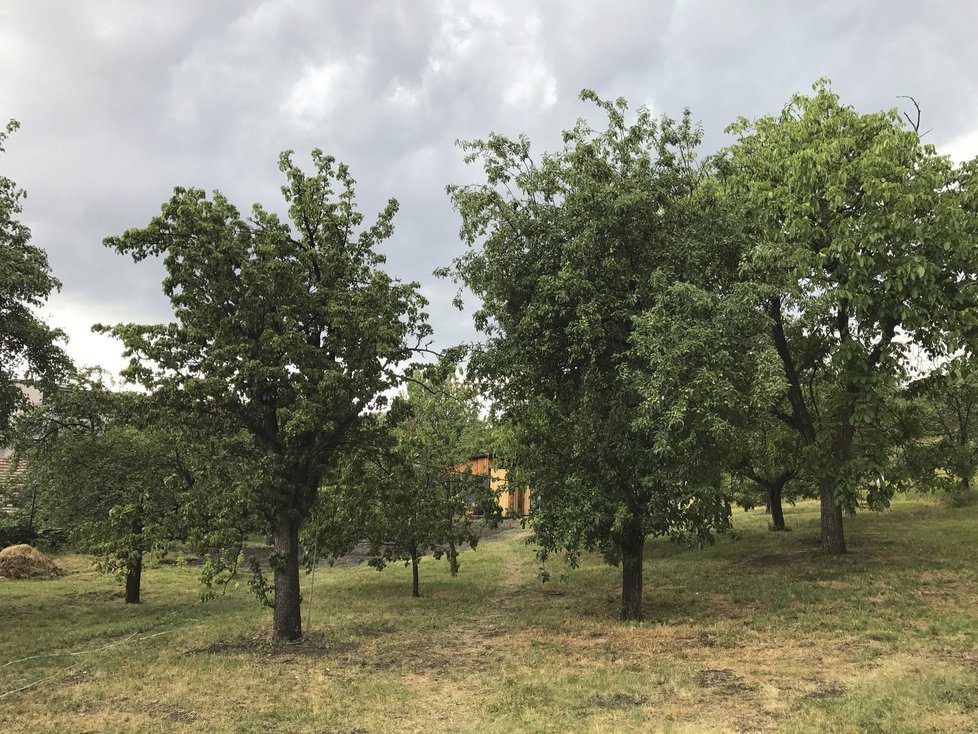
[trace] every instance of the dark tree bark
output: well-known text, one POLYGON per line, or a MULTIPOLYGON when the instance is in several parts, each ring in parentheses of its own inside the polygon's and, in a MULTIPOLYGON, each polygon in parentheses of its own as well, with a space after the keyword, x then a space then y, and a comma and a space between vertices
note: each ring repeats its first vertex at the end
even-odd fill
POLYGON ((771 520, 771 526, 774 531, 784 531, 786 528, 782 500, 782 495, 784 484, 783 482, 773 482, 768 487, 768 504, 770 508, 771 520))
POLYGON ((771 528, 775 531, 786 531, 786 526, 783 508, 783 491, 788 482, 795 476, 795 470, 788 470, 785 471, 773 480, 766 483, 768 508, 771 515, 771 528))
POLYGON ((419 586, 419 555, 417 549, 413 549, 411 553, 412 579, 412 597, 416 598, 420 597, 419 586))
POLYGON ((819 482, 821 526, 821 542, 823 550, 830 554, 843 554, 847 552, 845 541, 842 511, 835 503, 835 486, 833 480, 823 477, 819 482))
POLYGON ((273 639, 277 641, 292 641, 302 637, 300 606, 299 573, 299 546, 298 537, 299 523, 287 509, 280 509, 276 516, 274 535, 274 547, 277 558, 273 568, 274 582, 273 639))
POLYGON ((125 584, 125 604, 140 604, 142 561, 142 553, 138 551, 135 561, 127 570, 125 584))
POLYGON ((456 576, 459 570, 458 553, 454 539, 449 539, 448 544, 448 559, 450 567, 451 576, 456 576))
POLYGON ((621 541, 622 563, 622 590, 620 620, 625 621, 640 621, 643 617, 642 605, 643 589, 643 561, 645 536, 639 519, 633 519, 625 529, 621 541))

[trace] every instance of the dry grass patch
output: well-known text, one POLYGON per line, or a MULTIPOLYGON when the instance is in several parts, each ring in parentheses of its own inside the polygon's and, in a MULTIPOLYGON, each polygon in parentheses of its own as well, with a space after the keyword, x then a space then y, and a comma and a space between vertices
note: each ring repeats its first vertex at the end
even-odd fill
POLYGON ((213 603, 198 604, 193 570, 168 567, 147 570, 145 604, 133 609, 122 606, 115 583, 90 573, 83 559, 56 559, 73 573, 45 584, 11 581, 0 585, 0 665, 31 656, 35 658, 0 669, 1 694, 44 677, 46 682, 0 699, 0 730, 7 732, 105 731, 298 732, 624 732, 969 732, 978 713, 978 623, 974 608, 977 578, 970 549, 978 545, 978 507, 951 513, 932 502, 899 500, 890 514, 858 517, 848 525, 854 548, 866 547, 865 528, 880 548, 829 560, 812 551, 818 516, 808 504, 788 511, 792 534, 769 533, 761 513, 737 515, 739 536, 700 551, 650 540, 647 560, 646 623, 617 623, 619 572, 587 557, 579 570, 542 586, 525 532, 510 531, 463 555, 462 575, 451 579, 443 563, 422 562, 422 599, 410 599, 409 569, 340 568, 317 571, 313 629, 300 644, 273 645, 267 638, 269 618, 241 588, 213 603), (16 633, 30 619, 31 636, 16 633))

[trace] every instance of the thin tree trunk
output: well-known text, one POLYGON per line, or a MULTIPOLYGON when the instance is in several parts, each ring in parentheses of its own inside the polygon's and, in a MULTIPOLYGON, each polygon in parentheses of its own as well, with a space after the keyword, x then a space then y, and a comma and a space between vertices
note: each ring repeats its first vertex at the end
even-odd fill
POLYGON ((456 576, 459 570, 458 553, 454 539, 450 539, 448 542, 448 559, 450 567, 451 576, 456 576))
POLYGON ((125 604, 140 604, 142 560, 142 551, 136 553, 136 558, 133 564, 129 566, 126 573, 125 588, 125 604))
POLYGON ((631 522, 625 530, 621 543, 622 561, 622 590, 620 619, 624 621, 639 621, 643 618, 642 607, 643 585, 643 560, 645 536, 641 526, 641 521, 636 519, 631 522))
POLYGON ((37 511, 37 499, 38 489, 36 483, 32 483, 31 500, 29 513, 28 528, 33 536, 34 531, 37 511))
POLYGON ((786 527, 783 509, 782 498, 784 483, 776 480, 768 485, 768 504, 770 509, 771 519, 771 528, 775 531, 785 531, 786 527))
POLYGON ((413 549, 411 553, 412 577, 412 597, 416 598, 420 597, 419 586, 419 559, 417 549, 413 549))
POLYGON ((835 503, 835 489, 833 481, 827 478, 823 478, 819 480, 821 519, 821 542, 823 550, 830 554, 843 554, 847 553, 845 541, 842 511, 835 503))
POLYGON ((275 553, 278 557, 273 569, 274 580, 273 640, 278 641, 293 641, 301 638, 302 634, 300 608, 298 523, 287 510, 281 510, 277 513, 274 531, 274 543, 275 553))

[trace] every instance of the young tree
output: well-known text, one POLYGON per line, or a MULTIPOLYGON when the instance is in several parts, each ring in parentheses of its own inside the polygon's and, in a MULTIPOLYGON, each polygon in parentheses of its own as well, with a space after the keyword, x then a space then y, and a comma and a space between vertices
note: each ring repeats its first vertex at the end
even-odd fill
POLYGON ((533 493, 533 526, 542 557, 561 549, 573 565, 582 549, 599 549, 610 563, 622 565, 621 619, 642 618, 643 554, 648 534, 702 539, 728 524, 729 508, 719 489, 719 473, 733 426, 752 381, 757 358, 750 340, 753 313, 734 291, 725 288, 736 262, 736 243, 726 240, 721 203, 693 161, 700 136, 687 114, 679 124, 666 118, 656 122, 644 108, 628 125, 625 101, 605 102, 586 90, 581 96, 598 104, 608 117, 607 130, 593 131, 582 121, 564 135, 564 150, 533 160, 528 140, 496 136, 464 145, 468 161, 481 160, 487 181, 481 185, 448 188, 462 219, 462 236, 473 248, 456 263, 455 275, 482 300, 474 319, 488 339, 475 348, 470 367, 483 378, 513 435, 508 455, 533 493))
MULTIPOLYGON (((392 199, 369 228, 355 206, 354 182, 347 167, 316 149, 312 155, 315 171, 307 176, 293 163, 291 151, 281 154, 279 166, 286 179, 283 191, 291 224, 256 204, 247 219, 218 191, 209 200, 202 190, 178 188, 147 227, 106 239, 106 245, 137 260, 156 255, 163 256, 167 274, 162 286, 174 309, 174 323, 157 325, 119 325, 110 330, 122 341, 132 362, 125 373, 182 410, 218 416, 249 433, 259 459, 246 501, 264 517, 275 543, 273 636, 277 641, 301 638, 299 583, 299 529, 308 518, 326 470, 335 466, 348 438, 368 410, 383 401, 382 393, 397 382, 396 368, 412 354, 411 339, 423 340, 429 332, 416 284, 401 284, 380 269, 385 259, 374 248, 391 234, 397 203, 392 199)), ((229 494, 228 502, 242 497, 229 494)))
POLYGON ((908 130, 895 110, 863 115, 844 105, 822 80, 812 96, 795 96, 777 117, 741 119, 729 128, 738 140, 724 152, 720 168, 732 202, 741 203, 743 228, 750 243, 743 255, 743 276, 767 314, 769 338, 780 359, 786 382, 784 399, 790 408, 777 414, 801 439, 820 487, 822 546, 829 554, 846 552, 842 512, 854 512, 864 482, 878 473, 888 449, 881 441, 859 439, 879 423, 898 382, 904 379, 909 360, 905 344, 909 340, 937 356, 966 345, 975 333, 976 277, 974 188, 968 166, 958 168, 921 140, 914 125, 908 130))
MULTIPOLYGON (((13 416, 29 407, 27 396, 18 383, 26 378, 43 390, 50 389, 70 368, 70 362, 58 343, 65 335, 59 330, 50 328, 36 316, 35 309, 42 307, 52 290, 60 288, 60 282, 51 275, 47 257, 43 250, 30 244, 31 231, 15 217, 22 211, 21 203, 26 195, 11 179, 0 175, 0 445, 6 445, 13 416)), ((4 151, 3 143, 20 125, 11 119, 0 133, 0 154, 4 151)))
POLYGON ((375 442, 361 450, 350 471, 346 489, 351 500, 366 506, 363 536, 371 542, 373 555, 370 563, 380 569, 390 561, 405 561, 412 566, 412 596, 419 597, 419 561, 424 555, 446 556, 453 576, 459 571, 458 549, 465 545, 475 548, 479 538, 479 524, 469 514, 477 511, 487 523, 496 518, 496 499, 485 478, 457 468, 472 455, 486 449, 487 429, 479 415, 479 399, 472 387, 451 376, 427 380, 416 374, 403 395, 396 397, 389 412, 381 418, 375 442))

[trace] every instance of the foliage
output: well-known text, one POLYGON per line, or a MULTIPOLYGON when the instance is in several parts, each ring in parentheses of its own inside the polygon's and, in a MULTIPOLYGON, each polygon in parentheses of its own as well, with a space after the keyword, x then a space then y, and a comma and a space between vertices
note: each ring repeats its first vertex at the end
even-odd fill
POLYGON ((817 496, 817 485, 807 468, 806 453, 797 433, 776 418, 769 405, 754 412, 752 421, 741 430, 737 450, 730 469, 732 498, 741 506, 749 510, 761 504, 771 516, 771 530, 786 530, 783 506, 784 501, 792 503, 801 498, 817 496))
POLYGON ((596 103, 608 117, 608 129, 596 132, 582 121, 564 135, 564 149, 534 161, 527 139, 511 140, 497 135, 463 145, 468 161, 482 162, 486 184, 448 188, 463 221, 461 233, 472 249, 456 262, 455 275, 482 300, 474 319, 488 340, 475 348, 470 368, 483 379, 512 434, 510 457, 533 492, 533 528, 543 556, 560 549, 574 564, 581 550, 599 548, 610 563, 623 562, 622 617, 641 617, 641 555, 647 533, 704 541, 727 524, 728 507, 719 487, 719 471, 739 417, 773 376, 760 349, 752 346, 756 315, 736 289, 728 289, 738 244, 725 236, 723 202, 694 160, 700 135, 687 113, 681 121, 655 120, 642 108, 632 124, 625 122, 626 102, 604 102, 587 90, 581 97, 596 103))
POLYGON ((910 434, 900 453, 898 465, 919 488, 928 491, 945 491, 958 503, 966 501, 971 492, 973 479, 978 471, 978 371, 973 358, 958 358, 947 363, 929 375, 913 382, 907 390, 907 428, 910 434))
POLYGON ((31 494, 44 521, 69 529, 71 540, 81 549, 95 554, 98 567, 104 572, 115 573, 126 582, 127 602, 139 602, 140 576, 145 554, 163 550, 179 533, 177 529, 188 484, 170 479, 188 472, 181 460, 179 445, 162 430, 140 426, 150 401, 145 395, 110 392, 101 382, 84 375, 50 393, 43 405, 36 408, 18 422, 18 455, 27 462, 23 490, 31 494))
POLYGON ((259 513, 276 540, 274 637, 292 640, 302 635, 299 611, 299 528, 308 518, 326 471, 335 467, 366 412, 383 404, 383 392, 398 382, 397 366, 411 355, 411 338, 421 343, 428 331, 416 285, 396 282, 380 268, 384 260, 375 247, 390 236, 397 203, 391 200, 372 225, 365 227, 355 204, 354 182, 347 167, 316 149, 313 153, 314 174, 306 175, 293 163, 291 151, 281 154, 279 166, 287 181, 283 191, 291 224, 257 204, 247 219, 218 191, 210 199, 199 189, 178 188, 147 227, 104 240, 106 245, 137 260, 162 255, 167 273, 162 286, 174 309, 174 323, 154 325, 118 325, 111 330, 123 343, 131 362, 124 375, 143 384, 177 409, 227 421, 250 436, 256 458, 253 478, 221 496, 225 503, 259 513))
MULTIPOLYGON (((489 433, 479 414, 479 399, 474 387, 450 375, 425 379, 419 369, 382 419, 376 443, 362 451, 353 466, 352 492, 366 509, 365 537, 371 542, 373 557, 370 563, 380 569, 388 562, 403 560, 411 565, 416 573, 419 559, 425 555, 446 556, 453 576, 459 569, 458 551, 465 545, 474 548, 479 540, 479 524, 472 516, 476 512, 485 522, 493 522, 497 517, 496 500, 487 477, 475 475, 460 466, 470 457, 488 450, 489 433)), ((416 575, 412 595, 419 595, 416 575)))
MULTIPOLYGON (((823 510, 823 547, 832 552, 845 552, 841 510, 853 512, 869 479, 877 478, 890 446, 885 433, 876 432, 909 365, 907 341, 936 357, 972 343, 978 323, 974 238, 977 232, 970 166, 957 168, 904 125, 896 110, 863 115, 843 104, 822 80, 811 96, 796 95, 778 116, 739 120, 728 129, 738 138, 718 163, 730 200, 742 205, 741 224, 748 243, 742 258, 743 277, 770 319, 770 333, 786 378, 785 400, 790 407, 778 416, 798 434, 808 453, 812 473, 818 477, 823 510)), ((874 481, 870 503, 885 504, 889 488, 874 481)))
MULTIPOLYGON (((70 362, 58 343, 65 335, 59 330, 50 328, 37 317, 35 310, 41 308, 52 291, 61 287, 59 281, 51 275, 47 257, 44 251, 30 243, 31 235, 30 229, 15 217, 22 212, 22 201, 26 195, 12 180, 0 174, 0 445, 6 444, 11 426, 11 417, 29 407, 28 399, 17 382, 25 379, 42 390, 48 389, 70 370, 70 362)), ((4 151, 3 143, 20 125, 11 119, 0 133, 0 154, 4 151)))

